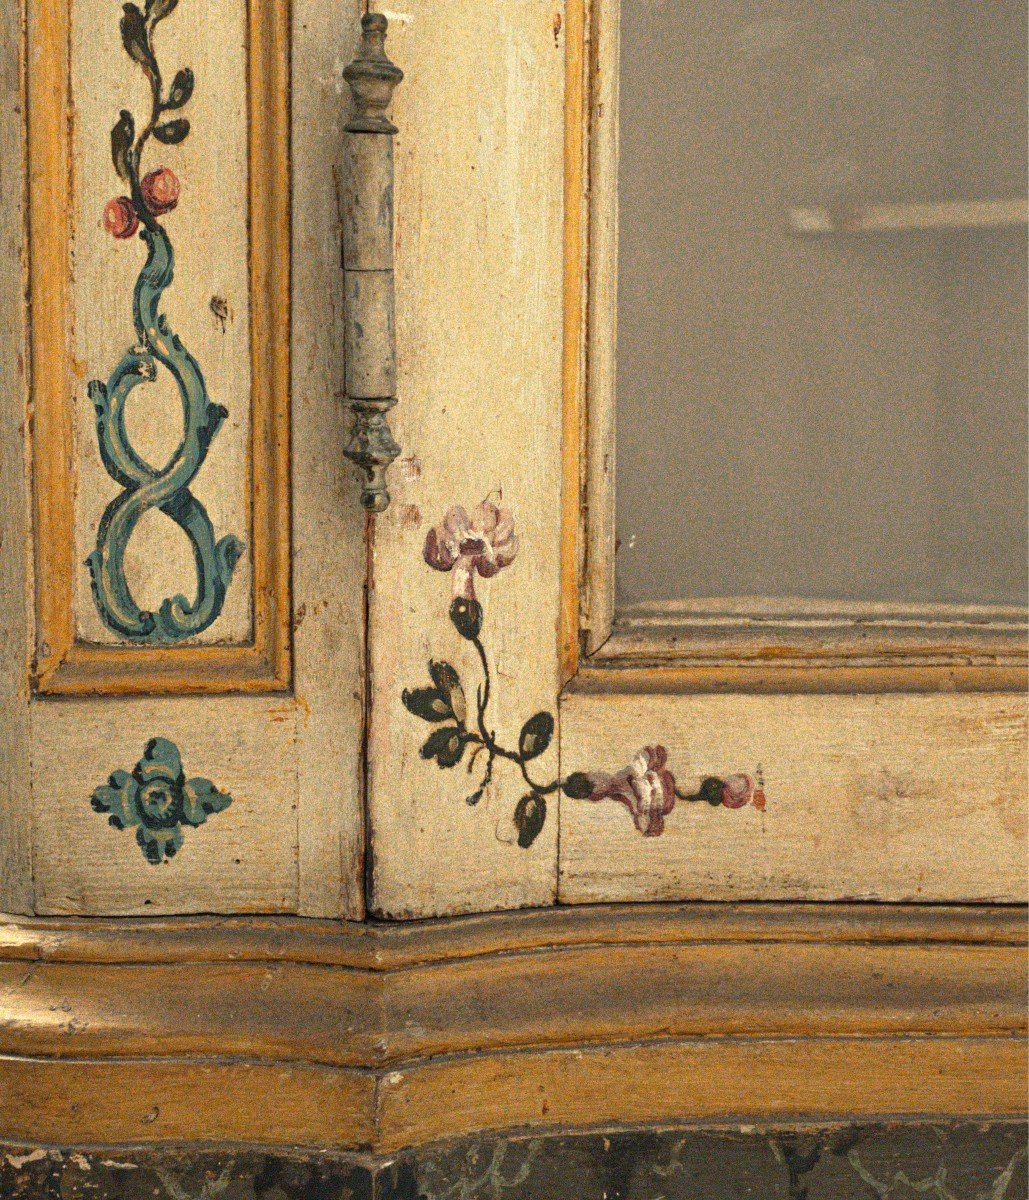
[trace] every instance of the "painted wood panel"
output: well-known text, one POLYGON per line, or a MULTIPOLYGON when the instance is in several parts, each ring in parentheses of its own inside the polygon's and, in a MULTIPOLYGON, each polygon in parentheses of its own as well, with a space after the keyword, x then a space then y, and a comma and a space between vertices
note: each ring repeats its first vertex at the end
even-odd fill
MULTIPOLYGON (((249 542, 250 354, 247 115, 247 0, 210 0, 197 10, 186 3, 152 30, 153 51, 168 87, 178 70, 191 70, 197 83, 187 103, 162 115, 162 121, 189 120, 189 135, 180 143, 164 146, 154 138, 144 149, 139 172, 170 171, 179 186, 178 204, 161 218, 175 254, 174 281, 161 301, 168 323, 201 368, 210 400, 228 411, 189 489, 208 513, 216 537, 232 535, 249 542)), ((110 130, 125 109, 141 127, 152 103, 147 77, 125 51, 117 29, 119 10, 84 0, 72 0, 70 33, 72 205, 72 355, 75 372, 85 372, 74 393, 73 451, 77 477, 74 529, 76 563, 74 605, 77 638, 88 642, 125 643, 133 640, 106 625, 91 595, 90 572, 80 568, 94 548, 103 512, 119 490, 101 462, 93 403, 87 393, 87 380, 106 380, 135 335, 131 296, 147 252, 139 237, 116 238, 104 227, 105 203, 126 190, 112 163, 110 130)), ((148 509, 125 546, 127 584, 141 606, 156 613, 164 597, 194 590, 191 544, 174 523, 156 507, 148 509)), ((181 401, 171 372, 158 369, 155 380, 133 390, 126 406, 128 443, 151 464, 172 461, 182 434, 181 401)), ((241 645, 252 639, 252 558, 244 549, 232 572, 219 616, 195 640, 241 645)))
POLYGON ((360 0, 293 0, 292 86, 293 242, 292 464, 294 531, 292 548, 294 685, 299 715, 294 749, 298 787, 299 913, 310 916, 360 918, 364 912, 364 845, 362 749, 364 698, 364 591, 366 559, 358 473, 343 455, 351 421, 343 403, 343 279, 340 267, 342 119, 346 87, 341 75, 359 38, 360 0))
POLYGON ((289 340, 275 336, 275 323, 289 312, 288 109, 288 16, 284 3, 262 8, 237 0, 204 5, 200 19, 180 5, 157 2, 106 12, 72 1, 31 8, 29 29, 30 203, 37 593, 37 687, 44 692, 80 694, 284 689, 289 683, 289 340))
MULTIPOLYGON (((555 706, 562 361, 562 202, 565 58, 563 4, 521 0, 499 6, 419 0, 392 12, 387 51, 406 76, 394 95, 397 235, 396 262, 399 404, 390 419, 403 453, 390 472, 391 507, 376 522, 369 588, 372 711, 369 735, 369 810, 373 847, 372 908, 381 915, 408 916, 549 903, 555 894, 556 821, 549 820, 529 850, 518 847, 513 815, 526 789, 514 764, 498 761, 493 779, 475 805, 465 801, 481 787, 485 756, 443 770, 421 753, 432 730, 403 706, 401 692, 428 684, 427 660, 450 662, 465 682, 469 707, 484 676, 474 648, 447 617, 461 573, 430 569, 424 555, 427 536, 458 505, 472 521, 484 500, 512 514, 518 555, 498 577, 473 579, 482 608, 487 661, 496 686, 489 719, 505 745, 516 743, 524 720, 555 706)), ((553 773, 553 749, 536 763, 540 776, 553 773)))
POLYGON ((1024 773, 1026 701, 1017 695, 745 695, 575 694, 562 700, 562 770, 613 772, 631 762, 643 745, 663 746, 678 789, 694 795, 707 777, 748 776, 763 789, 759 800, 751 793, 737 809, 719 795, 710 803, 675 798, 659 836, 641 836, 623 799, 561 800, 561 900, 570 903, 625 899, 867 899, 897 901, 1026 901, 1024 773))
MULTIPOLYGON (((23 587, 3 591, 12 608, 3 650, 4 678, 32 741, 4 719, 10 798, 0 805, 0 846, 11 847, 12 868, 0 904, 46 913, 281 912, 352 918, 363 915, 363 829, 360 786, 364 525, 354 473, 343 457, 347 419, 339 397, 342 375, 338 199, 345 29, 356 32, 359 6, 346 0, 330 8, 303 0, 289 7, 220 0, 191 21, 188 0, 168 9, 151 40, 169 88, 185 66, 194 72, 193 95, 174 112, 187 112, 194 125, 186 140, 166 139, 150 167, 175 169, 179 203, 161 216, 178 255, 177 276, 166 292, 168 321, 203 371, 211 401, 229 410, 195 484, 218 536, 241 530, 251 564, 232 580, 243 598, 188 644, 151 646, 110 637, 78 575, 95 512, 118 491, 101 464, 84 385, 110 369, 132 339, 132 288, 146 249, 134 238, 116 239, 103 225, 105 202, 133 182, 117 179, 109 139, 121 109, 142 108, 147 80, 119 33, 120 7, 31 5, 28 29, 32 297, 37 329, 64 330, 68 337, 36 338, 36 545, 40 552, 38 646, 42 687, 29 700, 30 598, 23 587), (54 541, 52 494, 67 497, 79 540, 54 541), (59 82, 70 67, 74 121, 62 125, 59 82), (71 217, 63 223, 58 204, 68 184, 64 155, 75 164, 71 217), (293 400, 294 491, 290 496, 287 417, 293 400), (64 653, 46 637, 56 615, 65 629, 64 653), (291 344, 300 350, 291 390, 287 371, 291 344), (299 177, 291 193, 288 170, 291 147, 299 177), (296 579, 292 620, 289 605, 290 566, 296 579), (290 292, 290 234, 297 268, 290 292), (288 555, 290 520, 297 554, 288 555), (292 109, 293 136, 282 123, 292 109)), ((157 461, 170 445, 157 417, 182 433, 167 393, 126 416, 130 441, 157 461)), ((19 553, 31 552, 24 504, 12 493, 12 537, 0 546, 5 570, 16 580, 19 553)), ((182 563, 151 569, 142 521, 133 569, 156 596, 182 563)), ((3 415, 18 430, 11 452, 24 453, 23 398, 14 388, 3 415)), ((0 350, 17 361, 19 328, 13 319, 0 350)), ((2 283, 17 295, 16 320, 22 319, 18 273, 6 271, 2 283)), ((9 228, 17 246, 17 210, 9 228)))
MULTIPOLYGON (((228 697, 209 702, 206 721, 193 699, 115 700, 90 704, 37 704, 33 711, 34 880, 38 913, 100 913, 108 915, 162 912, 296 912, 298 899, 297 708, 291 699, 228 697), (102 810, 91 799, 121 771, 138 777, 149 744, 155 736, 175 744, 185 778, 208 780, 232 803, 209 814, 202 824, 192 829, 182 822, 182 844, 173 855, 152 862, 138 839, 163 820, 130 823, 110 799, 102 810)), ((148 801, 141 794, 135 802, 143 808, 148 801)))

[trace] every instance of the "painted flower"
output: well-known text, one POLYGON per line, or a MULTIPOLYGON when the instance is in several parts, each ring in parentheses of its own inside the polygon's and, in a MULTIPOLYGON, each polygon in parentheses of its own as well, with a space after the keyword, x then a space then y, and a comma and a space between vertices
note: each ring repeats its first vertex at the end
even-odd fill
POLYGON ((754 782, 747 774, 736 773, 728 776, 723 780, 722 791, 722 804, 729 809, 738 809, 747 805, 752 799, 754 795, 754 782))
POLYGON ((181 825, 198 826, 204 823, 209 815, 226 809, 233 801, 230 796, 216 788, 210 780, 202 778, 185 778, 178 749, 171 741, 160 737, 149 740, 141 758, 132 772, 116 771, 110 776, 109 783, 96 789, 90 799, 94 811, 109 814, 109 822, 116 830, 136 826, 136 840, 148 861, 155 865, 174 856, 183 844, 181 825))
POLYGON ((592 791, 585 799, 595 802, 605 799, 614 799, 625 805, 631 813, 637 829, 645 836, 658 836, 664 831, 664 819, 673 809, 676 801, 675 778, 667 767, 667 751, 662 745, 642 747, 627 767, 612 775, 598 772, 588 774, 592 791))
POLYGON ((139 222, 134 207, 130 198, 126 196, 120 196, 110 200, 105 207, 103 217, 104 228, 116 238, 125 239, 132 237, 138 228, 139 222))
POLYGON ((176 207, 180 193, 180 184, 176 175, 169 168, 161 166, 148 173, 142 180, 140 186, 143 198, 149 211, 156 216, 163 215, 176 207))
POLYGON ((490 579, 513 561, 518 551, 518 540, 514 530, 513 516, 509 510, 499 508, 490 501, 483 501, 474 508, 470 517, 462 506, 451 506, 440 524, 430 530, 426 537, 423 553, 426 563, 438 571, 453 571, 453 596, 475 600, 474 579, 476 574, 490 579))

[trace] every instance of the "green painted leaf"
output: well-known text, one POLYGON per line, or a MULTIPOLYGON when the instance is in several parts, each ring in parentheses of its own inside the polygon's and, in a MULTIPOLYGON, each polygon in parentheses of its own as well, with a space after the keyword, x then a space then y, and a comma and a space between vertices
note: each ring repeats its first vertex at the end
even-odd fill
POLYGON ((141 825, 137 830, 136 839, 146 858, 153 865, 158 865, 166 859, 171 859, 181 847, 184 839, 180 827, 163 830, 151 830, 141 825))
POLYGON ((461 636, 469 640, 475 640, 481 631, 483 620, 483 610, 476 600, 459 597, 452 602, 449 612, 450 619, 461 636))
POLYGON ((562 782, 562 789, 565 795, 573 799, 587 799, 592 795, 593 785, 589 775, 583 772, 573 772, 562 782))
POLYGON ((149 77, 156 77, 158 73, 157 63, 150 45, 148 27, 143 13, 134 2, 123 5, 123 15, 120 22, 122 42, 129 56, 140 65, 149 77))
POLYGON ((191 99, 194 90, 195 80, 192 70, 188 67, 180 70, 174 78, 163 106, 165 110, 172 110, 181 108, 191 99))
POLYGON ((555 726, 554 717, 548 712, 543 711, 536 714, 525 723, 519 735, 519 752, 523 760, 528 761, 544 753, 551 743, 555 726))
POLYGON ((155 24, 170 14, 178 4, 178 0, 147 0, 146 11, 151 23, 155 24))
POLYGON ((431 722, 441 722, 454 716, 447 696, 441 691, 433 686, 413 689, 405 689, 402 694, 402 702, 410 712, 424 720, 431 722))
POLYGON ((523 797, 516 806, 513 818, 518 833, 517 844, 525 850, 530 847, 543 829, 546 818, 546 802, 543 796, 533 792, 523 797))
POLYGON ((129 154, 135 135, 135 127, 132 115, 128 110, 121 110, 118 121, 112 129, 111 134, 111 149, 113 165, 120 178, 128 182, 130 181, 129 154))
POLYGON ((422 747, 420 753, 424 759, 435 759, 441 768, 450 768, 459 763, 464 753, 465 741, 458 728, 452 725, 433 731, 422 747))
POLYGON ((185 118, 177 118, 154 127, 154 135, 162 144, 172 145, 180 143, 185 139, 190 130, 190 122, 185 118))
POLYGON ((456 669, 449 663, 445 661, 429 661, 429 673, 440 692, 446 697, 451 711, 459 723, 464 723, 467 715, 466 698, 456 669))

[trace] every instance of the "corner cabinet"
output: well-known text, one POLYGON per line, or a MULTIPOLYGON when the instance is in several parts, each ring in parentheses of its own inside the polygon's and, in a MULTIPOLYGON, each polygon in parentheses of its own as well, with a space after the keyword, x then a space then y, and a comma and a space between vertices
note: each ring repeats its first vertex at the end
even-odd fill
POLYGON ((0 420, 0 696, 0 1142, 64 1146, 235 1142, 381 1154, 481 1130, 1024 1115, 1025 612, 1012 604, 737 609, 615 603, 615 436, 619 213, 619 16, 617 0, 415 0, 388 16, 390 116, 350 120, 349 62, 384 62, 362 5, 301 0, 151 0, 137 5, 33 0, 0 16, 0 420), (395 359, 373 360, 366 341, 376 320, 395 359), (378 197, 376 237, 347 227, 378 197))

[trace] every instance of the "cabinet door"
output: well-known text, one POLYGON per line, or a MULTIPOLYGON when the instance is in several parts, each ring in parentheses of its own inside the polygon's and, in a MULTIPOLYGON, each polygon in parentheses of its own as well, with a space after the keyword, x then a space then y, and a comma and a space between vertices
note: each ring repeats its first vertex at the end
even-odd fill
POLYGON ((43 913, 274 912, 359 916, 363 910, 360 786, 363 540, 357 484, 341 453, 347 432, 340 392, 341 292, 336 172, 342 156, 340 67, 356 41, 358 5, 213 0, 99 6, 83 0, 30 3, 23 45, 14 14, 3 22, 3 339, 4 791, 0 799, 0 909, 43 913), (20 185, 18 59, 23 59, 29 186, 23 203, 20 185), (18 270, 23 220, 27 245, 25 280, 18 270))
POLYGON ((720 5, 630 6, 619 16, 617 0, 511 4, 485 15, 477 3, 411 5, 391 36, 395 59, 410 73, 394 107, 402 131, 397 186, 402 459, 393 505, 373 530, 369 600, 372 701, 368 742, 373 910, 404 917, 545 903, 667 899, 1025 900, 1025 589, 1024 372, 1025 183, 1021 166, 1024 4, 937 16, 937 6, 857 4, 767 20, 720 5), (475 77, 474 112, 454 106, 475 77))

